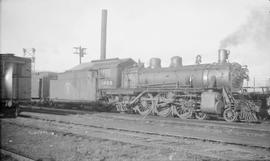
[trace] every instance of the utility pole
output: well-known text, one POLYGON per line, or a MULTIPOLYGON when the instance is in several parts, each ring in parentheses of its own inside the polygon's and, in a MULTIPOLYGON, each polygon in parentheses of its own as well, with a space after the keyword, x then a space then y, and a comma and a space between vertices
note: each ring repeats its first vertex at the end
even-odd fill
POLYGON ((86 48, 82 48, 81 46, 77 47, 74 47, 75 50, 73 54, 78 54, 79 56, 79 64, 81 64, 81 58, 85 56, 83 55, 86 55, 86 48))
POLYGON ((32 70, 34 73, 35 71, 35 57, 36 49, 34 48, 23 48, 23 55, 24 57, 28 57, 31 58, 32 70))

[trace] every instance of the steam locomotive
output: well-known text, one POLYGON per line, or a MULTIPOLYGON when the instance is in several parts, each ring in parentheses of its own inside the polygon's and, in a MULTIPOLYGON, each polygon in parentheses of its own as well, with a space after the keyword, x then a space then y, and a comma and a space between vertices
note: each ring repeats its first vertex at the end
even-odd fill
POLYGON ((229 63, 228 60, 229 51, 224 49, 220 49, 218 62, 210 64, 200 64, 201 60, 201 56, 197 56, 195 65, 191 65, 183 66, 181 57, 172 57, 170 67, 161 68, 161 60, 157 58, 152 58, 150 61, 150 66, 144 69, 143 65, 138 64, 134 67, 126 68, 122 73, 122 81, 121 88, 108 90, 102 90, 103 96, 108 98, 109 102, 115 102, 118 111, 128 111, 133 110, 142 115, 155 114, 165 117, 171 115, 186 119, 194 117, 198 119, 205 119, 211 115, 222 116, 227 121, 232 122, 238 120, 253 121, 257 121, 256 112, 259 112, 259 107, 249 101, 244 99, 240 99, 236 92, 240 91, 243 85, 243 80, 248 78, 246 66, 242 66, 237 63, 229 63))
MULTIPOLYGON (((171 63, 169 67, 161 67, 161 60, 157 58, 151 58, 149 67, 144 67, 144 63, 136 62, 130 58, 124 59, 110 59, 96 60, 76 66, 62 73, 53 73, 49 72, 37 73, 31 73, 31 62, 25 61, 25 68, 21 64, 17 71, 24 69, 28 71, 26 75, 23 89, 25 89, 24 96, 19 98, 20 102, 29 101, 32 95, 31 103, 38 100, 51 106, 61 104, 66 106, 71 105, 77 105, 88 108, 92 104, 98 102, 102 102, 113 107, 119 112, 125 112, 138 113, 145 116, 151 114, 165 117, 170 116, 179 117, 183 119, 195 118, 200 119, 206 119, 210 116, 221 117, 230 122, 239 120, 244 121, 257 121, 260 110, 259 106, 255 105, 254 100, 248 99, 241 92, 244 79, 248 79, 248 70, 246 66, 242 66, 237 63, 230 63, 228 60, 229 51, 224 49, 220 49, 218 55, 218 63, 201 64, 201 56, 197 56, 195 65, 189 65, 183 66, 181 57, 176 56, 171 59, 171 63)), ((8 72, 4 69, 1 78, 2 87, 6 85, 4 79, 8 72)), ((8 105, 9 100, 15 100, 14 95, 1 104, 8 105)), ((13 84, 14 90, 22 88, 13 84)), ((5 67, 6 61, 0 61, 5 67)), ((24 93, 18 92, 18 96, 24 93)), ((22 81, 18 81, 22 86, 22 81)), ((16 75, 13 74, 13 80, 16 75)), ((0 93, 7 93, 6 91, 0 93)), ((9 57, 15 57, 10 55, 9 57)))
POLYGON ((238 120, 247 121, 257 121, 257 114, 260 108, 250 101, 243 98, 239 92, 242 88, 244 79, 248 79, 248 70, 246 66, 242 66, 237 63, 232 63, 228 62, 229 51, 224 49, 220 49, 218 62, 210 64, 201 64, 201 56, 196 56, 196 65, 191 65, 183 66, 181 57, 176 56, 172 58, 170 67, 161 68, 161 59, 155 58, 150 59, 150 67, 144 67, 143 63, 137 63, 131 59, 112 59, 98 60, 76 66, 68 71, 58 74, 57 80, 51 80, 50 99, 53 103, 62 102, 85 104, 95 101, 103 101, 111 105, 115 106, 117 111, 122 112, 135 112, 143 115, 147 115, 151 114, 165 117, 170 116, 177 116, 183 119, 194 118, 201 119, 205 119, 209 116, 221 116, 227 121, 233 122, 238 120))

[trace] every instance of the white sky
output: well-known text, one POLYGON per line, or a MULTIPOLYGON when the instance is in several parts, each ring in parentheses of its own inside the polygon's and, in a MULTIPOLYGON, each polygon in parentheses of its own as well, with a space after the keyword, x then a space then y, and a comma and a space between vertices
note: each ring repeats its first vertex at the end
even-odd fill
MULTIPOLYGON (((22 48, 36 48, 36 70, 41 70, 62 72, 78 64, 78 55, 73 54, 73 47, 80 45, 87 48, 87 55, 83 58, 83 62, 87 62, 99 58, 100 50, 100 33, 101 9, 108 9, 107 40, 107 58, 115 58, 113 57, 125 58, 130 57, 137 61, 139 59, 147 64, 151 57, 158 57, 162 59, 162 66, 168 66, 171 57, 177 55, 183 57, 183 64, 194 64, 196 54, 201 54, 203 63, 209 63, 217 61, 217 52, 220 41, 230 34, 238 29, 241 25, 245 23, 250 12, 255 9, 261 10, 270 15, 270 2, 267 0, 150 0, 1 0, 0 53, 14 53, 19 56, 23 55, 22 48)), ((262 51, 255 45, 247 43, 237 47, 231 48, 230 61, 248 65, 251 77, 256 76, 256 79, 264 83, 266 78, 270 78, 270 51, 262 51)))

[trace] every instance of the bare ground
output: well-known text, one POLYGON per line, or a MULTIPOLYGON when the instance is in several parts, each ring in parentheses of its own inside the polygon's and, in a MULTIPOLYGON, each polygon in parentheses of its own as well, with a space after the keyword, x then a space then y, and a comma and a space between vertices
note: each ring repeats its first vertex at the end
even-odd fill
MULTIPOLYGON (((1 120, 2 129, 1 132, 1 146, 9 150, 18 152, 37 160, 62 160, 67 161, 76 160, 95 160, 99 161, 112 160, 135 160, 210 160, 270 160, 270 151, 265 149, 245 147, 231 145, 212 143, 205 141, 199 141, 187 139, 178 139, 162 136, 152 136, 145 134, 139 134, 121 131, 121 132, 110 130, 111 122, 114 121, 114 126, 117 125, 127 128, 131 126, 142 130, 150 126, 145 124, 141 125, 139 121, 131 122, 124 120, 120 121, 107 119, 89 115, 73 115, 62 116, 34 114, 43 118, 55 118, 58 122, 26 118, 8 119, 1 120), (102 129, 98 129, 90 127, 78 125, 78 123, 87 125, 96 123, 108 128, 102 129), (62 124, 68 120, 72 123, 70 124, 62 124), (73 121, 77 124, 72 124, 73 121)), ((153 129, 160 131, 164 130, 163 126, 160 127, 151 125, 153 129)), ((188 129, 184 126, 182 130, 188 129)), ((221 135, 222 131, 216 134, 221 135)), ((236 134, 241 135, 238 131, 236 134)), ((209 132, 214 132, 210 130, 209 132)))
POLYGON ((2 124, 2 129, 5 129, 2 132, 2 147, 12 151, 16 151, 32 158, 36 160, 45 160, 76 161, 82 161, 86 160, 97 161, 103 161, 107 160, 118 161, 125 161, 160 160, 164 161, 165 160, 218 160, 216 159, 207 157, 203 157, 186 152, 182 152, 171 150, 173 149, 138 145, 98 138, 92 137, 83 138, 67 134, 59 134, 42 130, 27 128, 14 125, 10 124, 2 124))

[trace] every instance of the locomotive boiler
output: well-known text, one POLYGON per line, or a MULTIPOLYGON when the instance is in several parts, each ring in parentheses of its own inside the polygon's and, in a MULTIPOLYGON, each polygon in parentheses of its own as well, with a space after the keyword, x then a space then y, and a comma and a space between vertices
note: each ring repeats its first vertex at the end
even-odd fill
POLYGON ((245 120, 250 121, 257 120, 256 113, 259 110, 257 106, 249 101, 241 99, 235 99, 234 94, 240 91, 242 87, 244 79, 248 79, 247 70, 246 66, 242 66, 237 63, 230 63, 228 60, 229 51, 224 49, 220 49, 218 55, 218 62, 210 64, 201 64, 200 56, 197 56, 195 65, 191 65, 183 66, 181 57, 176 56, 171 59, 171 66, 163 68, 161 66, 161 60, 157 58, 152 58, 150 61, 150 66, 145 68, 143 64, 139 63, 135 66, 125 69, 122 73, 122 77, 121 88, 101 90, 103 94, 110 102, 115 104, 118 111, 136 111, 142 115, 155 114, 153 115, 167 116, 171 115, 186 119, 191 118, 205 119, 210 115, 222 116, 227 121, 245 120))
POLYGON ((161 68, 160 62, 161 63, 160 59, 156 58, 152 58, 150 61, 150 66, 147 68, 141 68, 139 67, 127 70, 123 76, 123 88, 135 88, 139 86, 146 85, 177 83, 181 86, 188 86, 194 88, 205 88, 203 89, 212 88, 229 88, 232 92, 239 91, 243 84, 243 80, 248 78, 247 72, 247 68, 242 66, 237 63, 228 63, 228 56, 229 51, 223 49, 219 50, 219 51, 219 55, 223 55, 221 60, 220 58, 218 63, 208 64, 200 64, 183 66, 181 62, 182 62, 180 57, 174 57, 171 59, 171 63, 170 67, 165 68, 161 68))

